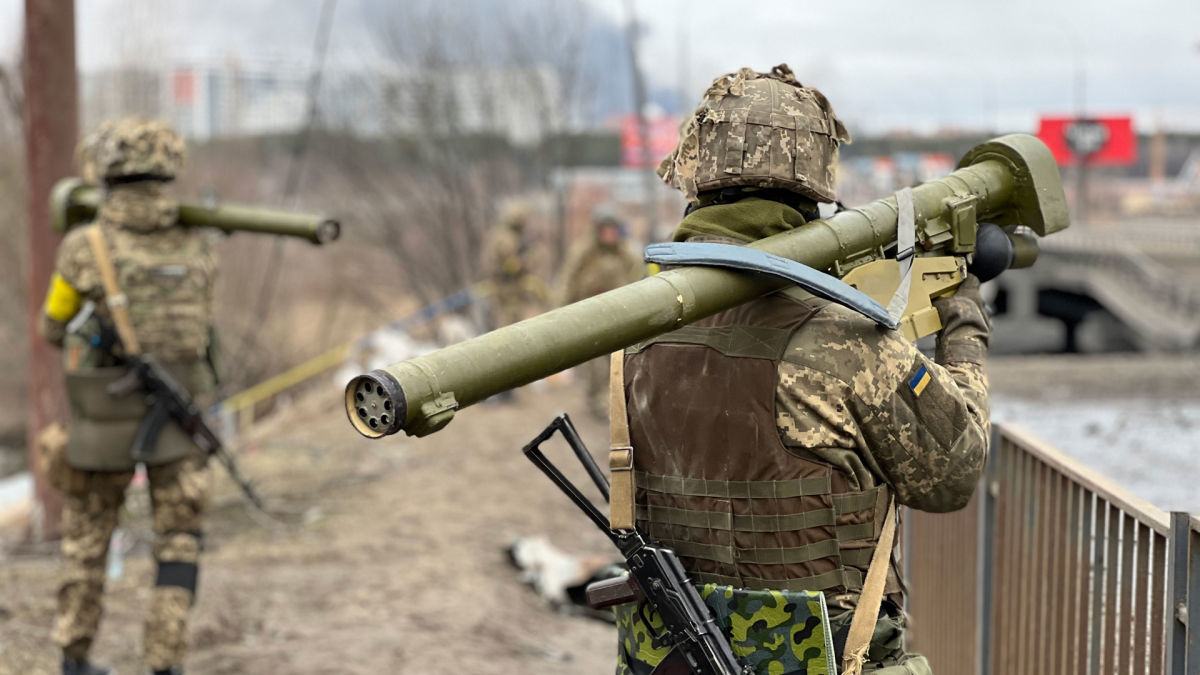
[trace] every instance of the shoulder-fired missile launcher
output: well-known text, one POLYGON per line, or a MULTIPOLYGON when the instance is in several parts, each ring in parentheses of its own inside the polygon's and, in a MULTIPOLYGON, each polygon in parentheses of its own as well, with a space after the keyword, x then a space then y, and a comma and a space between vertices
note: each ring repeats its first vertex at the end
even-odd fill
MULTIPOLYGON (((239 232, 253 232, 298 237, 319 245, 335 241, 340 235, 340 223, 326 216, 231 204, 221 204, 210 206, 182 203, 179 208, 179 223, 185 226, 215 228, 228 233, 239 232)), ((77 178, 66 178, 56 183, 51 193, 51 225, 56 232, 63 233, 76 225, 93 219, 102 196, 101 188, 77 178)))
MULTIPOLYGON (((422 437, 447 425, 458 409, 669 331, 782 288, 787 283, 777 277, 709 267, 679 267, 443 349, 358 376, 348 383, 344 401, 351 424, 363 435, 376 438, 402 431, 422 437)), ((899 327, 912 340, 941 328, 930 298, 953 293, 967 271, 984 262, 994 270, 1031 265, 1037 257, 1036 239, 1068 227, 1068 214, 1059 170, 1048 148, 1033 136, 1018 134, 998 138, 970 150, 952 174, 911 189, 917 257, 911 274, 909 304, 899 327)), ((753 243, 749 246, 829 272, 885 304, 900 284, 899 266, 895 259, 899 209, 894 195, 753 243)))

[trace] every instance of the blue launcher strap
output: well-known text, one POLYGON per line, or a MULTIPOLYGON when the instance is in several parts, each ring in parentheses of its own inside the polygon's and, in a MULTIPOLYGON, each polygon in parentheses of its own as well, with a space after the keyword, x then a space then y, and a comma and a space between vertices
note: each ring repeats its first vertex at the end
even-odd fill
POLYGON ((646 262, 667 265, 692 265, 720 267, 767 274, 783 278, 817 296, 850 308, 886 328, 896 329, 899 324, 882 305, 867 295, 831 275, 798 262, 770 254, 757 249, 730 244, 699 242, 654 243, 646 248, 644 257, 646 262))

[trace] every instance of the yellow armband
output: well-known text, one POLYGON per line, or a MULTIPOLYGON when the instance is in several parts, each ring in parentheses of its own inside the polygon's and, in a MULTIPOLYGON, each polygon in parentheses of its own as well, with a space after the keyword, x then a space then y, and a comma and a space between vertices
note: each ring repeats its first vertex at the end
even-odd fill
POLYGON ((44 312, 46 316, 55 321, 65 324, 77 314, 82 304, 82 295, 56 272, 52 276, 49 290, 44 305, 44 312))

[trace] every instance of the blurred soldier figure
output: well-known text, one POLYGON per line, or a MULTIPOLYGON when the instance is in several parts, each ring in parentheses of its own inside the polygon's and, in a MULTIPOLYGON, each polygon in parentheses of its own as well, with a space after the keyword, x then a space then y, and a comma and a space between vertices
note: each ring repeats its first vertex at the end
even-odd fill
MULTIPOLYGON (((800 633, 813 630, 795 621, 787 608, 802 606, 800 591, 822 591, 829 607, 833 647, 846 673, 929 674, 925 658, 905 653, 900 547, 886 545, 895 529, 893 503, 933 512, 958 510, 969 501, 984 467, 989 431, 987 387, 983 364, 990 330, 973 276, 950 298, 936 302, 943 323, 934 360, 927 358, 897 332, 885 330, 853 311, 795 288, 777 292, 626 350, 623 381, 637 490, 636 525, 648 537, 676 550, 694 583, 718 585, 714 597, 756 649, 737 656, 758 673, 808 672, 800 633), (845 655, 852 616, 861 604, 864 613, 850 643, 864 651, 845 655), (877 547, 880 551, 880 585, 863 582, 877 547)), ((673 239, 744 244, 800 226, 817 217, 817 203, 833 201, 838 145, 850 138, 825 96, 801 85, 785 64, 765 74, 746 69, 717 78, 682 131, 678 147, 659 166, 659 176, 683 192, 690 205, 673 239)), ((619 673, 648 673, 665 654, 644 614, 632 604, 618 607, 619 673)))
POLYGON ((490 232, 486 243, 482 265, 491 288, 490 301, 491 329, 499 328, 524 319, 531 306, 545 299, 545 286, 531 271, 532 250, 527 234, 528 213, 523 204, 514 203, 503 212, 500 223, 490 232))
MULTIPOLYGON (((623 225, 614 209, 602 204, 592 214, 593 229, 592 236, 576 245, 569 254, 560 275, 558 299, 560 305, 569 304, 638 280, 643 276, 643 264, 640 256, 628 246, 623 225)), ((597 358, 583 365, 589 408, 596 417, 603 420, 608 419, 608 358, 597 358)))
POLYGON ((153 354, 199 397, 211 391, 216 380, 212 357, 213 285, 217 264, 204 233, 176 225, 177 205, 169 186, 184 161, 185 144, 173 129, 162 123, 131 118, 105 124, 81 143, 80 158, 85 179, 104 183, 105 193, 94 223, 71 230, 61 243, 41 322, 43 338, 63 348, 71 420, 68 438, 54 452, 61 452, 50 480, 65 494, 62 549, 65 560, 54 638, 62 649, 64 675, 109 673, 87 661, 90 648, 100 623, 108 546, 135 467, 133 451, 142 453, 150 485, 157 573, 144 626, 145 665, 157 674, 181 673, 185 654, 187 618, 196 590, 202 514, 206 504, 209 478, 200 450, 169 421, 151 447, 133 447, 148 410, 141 394, 116 399, 107 388, 127 373, 114 359, 128 347, 101 328, 111 324, 133 336, 142 353, 153 354))

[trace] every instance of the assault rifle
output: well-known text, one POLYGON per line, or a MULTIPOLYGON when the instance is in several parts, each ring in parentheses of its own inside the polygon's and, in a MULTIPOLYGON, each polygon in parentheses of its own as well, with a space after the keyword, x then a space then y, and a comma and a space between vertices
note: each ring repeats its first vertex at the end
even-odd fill
POLYGON ((606 500, 609 496, 609 483, 594 461, 567 414, 563 413, 554 419, 538 436, 525 446, 523 452, 614 544, 625 558, 629 573, 620 577, 591 584, 586 591, 589 604, 594 608, 601 609, 633 601, 645 602, 662 617, 663 629, 656 639, 672 648, 651 675, 751 675, 753 669, 738 662, 727 639, 687 575, 675 553, 669 548, 653 545, 635 530, 611 530, 607 519, 596 507, 541 451, 540 446, 559 431, 606 500))
POLYGON ((173 420, 205 453, 206 458, 215 457, 224 467, 232 480, 251 504, 260 511, 265 512, 264 504, 251 483, 242 476, 234 458, 217 435, 208 425, 189 392, 150 353, 124 357, 123 364, 130 370, 129 374, 109 386, 109 393, 118 398, 142 390, 151 401, 148 413, 138 430, 133 447, 134 460, 140 461, 148 457, 155 447, 158 438, 167 422, 173 420))
POLYGON ((168 421, 173 421, 205 454, 205 458, 214 457, 223 465, 230 477, 250 503, 260 511, 266 513, 262 500, 250 482, 242 476, 234 458, 217 435, 208 425, 190 393, 152 354, 118 355, 114 348, 121 343, 112 325, 104 318, 94 312, 94 303, 88 302, 71 325, 81 325, 89 319, 95 319, 99 333, 92 338, 93 345, 111 356, 117 363, 130 369, 128 374, 108 386, 108 394, 118 398, 142 391, 149 401, 149 412, 137 430, 131 453, 135 461, 142 461, 148 458, 156 446, 159 437, 168 421))

